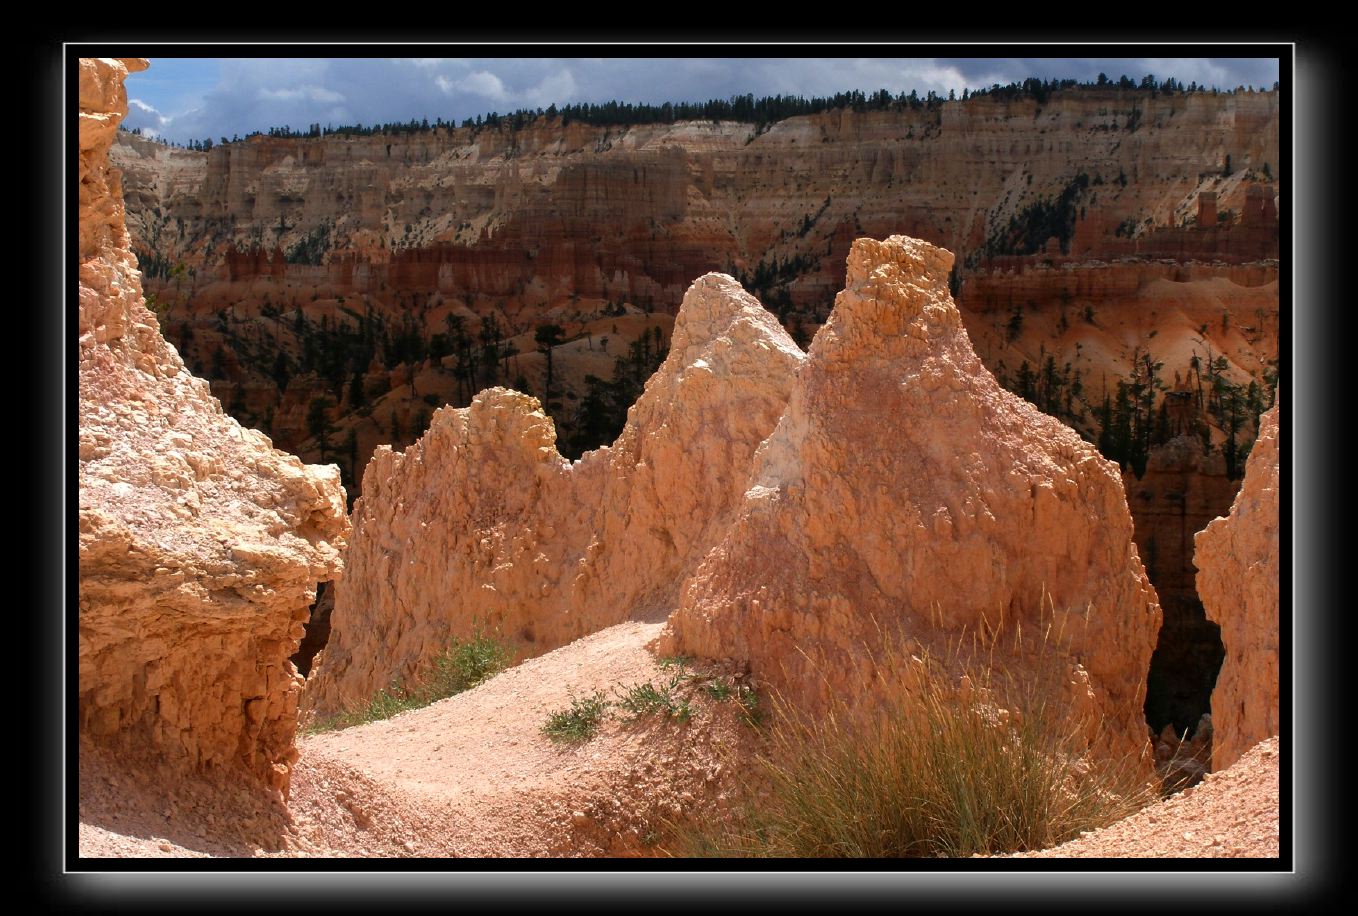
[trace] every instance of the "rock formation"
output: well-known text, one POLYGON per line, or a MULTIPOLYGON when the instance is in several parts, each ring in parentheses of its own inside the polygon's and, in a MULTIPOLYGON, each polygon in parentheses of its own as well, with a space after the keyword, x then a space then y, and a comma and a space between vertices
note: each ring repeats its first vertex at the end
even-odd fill
POLYGON ((1228 516, 1214 521, 1195 537, 1198 587, 1208 618, 1219 624, 1226 654, 1212 697, 1213 738, 1212 769, 1221 770, 1235 762, 1250 747, 1279 733, 1279 595, 1280 591, 1278 405, 1261 417, 1259 434, 1248 459, 1243 483, 1228 516))
POLYGON ((647 384, 617 442, 568 463, 556 450, 554 425, 533 397, 498 387, 480 392, 468 408, 437 410, 427 433, 402 454, 380 446, 365 471, 344 578, 337 584, 331 636, 305 689, 305 705, 322 717, 365 699, 394 680, 409 684, 454 637, 466 638, 479 626, 513 642, 521 655, 535 655, 630 617, 661 616, 673 607, 679 586, 726 526, 729 508, 739 500, 754 451, 778 421, 803 355, 771 315, 728 276, 710 273, 692 284, 676 319, 669 356, 647 384))
POLYGON ((337 468, 306 466, 226 415, 205 381, 192 376, 160 333, 156 316, 146 308, 125 225, 119 175, 109 166, 108 151, 128 104, 122 80, 147 62, 135 59, 81 59, 79 75, 79 677, 79 715, 81 735, 112 747, 120 742, 155 749, 171 765, 240 767, 285 794, 293 759, 299 679, 288 659, 297 646, 317 582, 338 576, 348 523, 337 468))
POLYGON ((1041 635, 1049 621, 1063 637, 1050 650, 1065 669, 1068 707, 1104 719, 1099 750, 1135 756, 1149 749, 1142 711, 1145 674, 1160 623, 1160 609, 1139 561, 1118 470, 1071 430, 1000 387, 974 354, 947 286, 953 255, 922 241, 894 235, 884 242, 860 238, 849 255, 847 286, 811 347, 777 427, 760 449, 736 521, 686 585, 659 650, 750 661, 755 674, 800 708, 816 708, 832 693, 854 697, 870 687, 871 667, 866 653, 896 628, 935 647, 939 636, 997 626, 1041 635))

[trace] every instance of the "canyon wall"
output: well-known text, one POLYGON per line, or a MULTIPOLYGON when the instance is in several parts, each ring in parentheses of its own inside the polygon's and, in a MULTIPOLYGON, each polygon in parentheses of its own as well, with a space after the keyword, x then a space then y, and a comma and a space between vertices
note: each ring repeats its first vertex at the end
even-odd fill
MULTIPOLYGON (((507 126, 296 138, 258 136, 198 153, 125 137, 117 163, 126 169, 136 238, 159 253, 196 270, 200 288, 215 280, 292 276, 299 285, 344 286, 351 295, 383 288, 436 293, 514 310, 568 297, 624 298, 674 310, 686 285, 716 264, 751 269, 761 260, 810 258, 791 294, 828 302, 842 285, 844 257, 854 236, 902 230, 960 252, 974 252, 1036 203, 1055 199, 1083 174, 1088 181, 1075 216, 1081 257, 1124 241, 1116 226, 1131 218, 1139 235, 1147 226, 1178 227, 1201 210, 1199 195, 1209 195, 1214 213, 1236 212, 1241 223, 1269 216, 1247 199, 1248 177, 1278 170, 1278 92, 1156 95, 1139 91, 1082 89, 1056 93, 1045 101, 979 97, 931 109, 878 111, 833 110, 766 125, 704 121, 607 127, 542 118, 517 131, 507 126), (309 236, 324 237, 325 268, 240 257, 236 250, 287 251, 309 236)), ((1256 261, 1260 255, 1209 244, 1199 252, 1256 261)), ((1169 241, 1146 251, 1183 250, 1169 241)))
MULTIPOLYGON (((1059 91, 1041 101, 988 96, 892 110, 838 109, 762 125, 707 121, 603 126, 543 117, 517 129, 508 125, 289 138, 256 136, 196 153, 122 135, 114 152, 125 169, 132 233, 166 330, 198 372, 212 377, 233 414, 305 457, 339 462, 353 491, 375 440, 404 446, 419 432, 381 430, 344 404, 353 376, 370 372, 371 348, 333 369, 310 357, 303 322, 331 324, 321 349, 338 347, 337 330, 370 315, 394 338, 410 320, 427 339, 445 331, 450 318, 476 325, 492 318, 505 335, 528 334, 545 321, 562 325, 569 337, 625 302, 656 313, 672 313, 691 280, 715 268, 729 271, 780 316, 802 346, 831 309, 853 238, 907 233, 957 252, 955 293, 974 336, 971 312, 1036 302, 1053 277, 1029 272, 1047 265, 1084 267, 1058 275, 1065 299, 1087 297, 1097 310, 1149 281, 1148 272, 1261 286, 1259 259, 1277 258, 1278 92, 1161 94, 1111 87, 1059 91), (353 431, 359 447, 325 451, 303 420, 316 399, 329 399, 341 436, 353 431), (1179 262, 1175 270, 1143 266, 1159 258, 1179 262), (1144 265, 1129 269, 1107 263, 1126 257, 1144 265)), ((462 407, 480 387, 507 383, 545 397, 539 371, 482 379, 450 402, 462 407)), ((395 388, 382 412, 425 418, 417 397, 395 388)), ((551 410, 559 433, 575 433, 570 411, 551 410)), ((1091 352, 1100 371, 1116 378, 1126 369, 1091 352)), ((581 381, 567 381, 566 402, 585 395, 581 381)), ((384 371, 412 357, 386 351, 384 371)))
POLYGON ((676 318, 669 356, 647 383, 618 440, 571 463, 557 453, 555 428, 535 398, 499 387, 482 391, 466 409, 440 408, 424 436, 401 454, 380 446, 365 472, 363 495, 354 506, 354 530, 344 578, 337 584, 330 638, 306 687, 305 706, 323 717, 360 704, 394 681, 407 685, 417 681, 452 638, 469 638, 479 628, 507 639, 521 656, 538 654, 625 619, 668 614, 680 584, 718 536, 741 493, 754 451, 776 423, 803 355, 771 315, 729 277, 710 273, 692 284, 676 318))
POLYGON ((953 255, 918 239, 856 240, 847 267, 848 284, 811 347, 777 427, 760 449, 735 522, 685 586, 660 651, 748 660, 757 675, 797 708, 821 708, 831 695, 858 696, 874 683, 870 650, 897 631, 937 649, 947 635, 1023 628, 1030 641, 1010 662, 1014 671, 1043 662, 1034 637, 1050 627, 1064 638, 1051 641, 1046 662, 1063 666, 1061 702, 1088 727, 1087 736, 1100 752, 1138 757, 1148 748, 1143 710, 1145 675, 1162 616, 1138 558, 1119 472, 1073 431, 1000 387, 974 353, 947 287, 953 255))
POLYGON ((136 260, 130 250, 118 173, 109 165, 108 152, 128 104, 122 80, 147 62, 135 59, 81 59, 79 73, 79 723, 81 734, 103 744, 153 749, 171 765, 238 767, 286 794, 294 747, 300 679, 288 659, 297 646, 317 582, 338 576, 348 523, 337 468, 309 466, 271 447, 268 438, 226 416, 204 380, 193 377, 161 334, 156 317, 145 307, 136 260))
POLYGON ((1279 734, 1279 704, 1280 550, 1278 406, 1274 406, 1262 419, 1258 438, 1248 459, 1244 481, 1228 516, 1216 519, 1196 536, 1197 587, 1209 618, 1220 625, 1226 656, 1212 696, 1213 736, 1212 768, 1218 771, 1233 764, 1252 745, 1279 734))

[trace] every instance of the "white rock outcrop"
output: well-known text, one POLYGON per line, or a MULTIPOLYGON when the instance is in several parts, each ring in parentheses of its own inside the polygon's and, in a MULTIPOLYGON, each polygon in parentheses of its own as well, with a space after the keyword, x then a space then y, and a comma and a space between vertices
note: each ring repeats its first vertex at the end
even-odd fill
POLYGON ((123 79, 147 63, 138 59, 81 59, 79 73, 79 713, 81 734, 104 744, 130 743, 156 749, 170 765, 240 767, 286 794, 294 747, 300 679, 289 659, 298 644, 317 582, 338 577, 348 523, 337 467, 306 466, 225 414, 206 382, 190 374, 144 303, 136 261, 129 249, 118 175, 108 164, 108 150, 127 105, 123 79))

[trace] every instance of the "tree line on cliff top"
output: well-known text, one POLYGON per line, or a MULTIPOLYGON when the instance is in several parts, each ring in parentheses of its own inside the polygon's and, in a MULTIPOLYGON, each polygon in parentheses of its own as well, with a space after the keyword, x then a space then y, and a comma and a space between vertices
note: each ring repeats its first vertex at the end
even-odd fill
MULTIPOLYGON (((505 114, 494 112, 462 120, 437 118, 366 125, 324 125, 312 122, 305 131, 286 125, 248 133, 245 139, 263 135, 280 138, 316 138, 335 135, 354 136, 411 134, 458 127, 478 131, 485 129, 518 131, 542 119, 559 122, 563 127, 575 121, 596 126, 625 126, 698 120, 713 120, 752 123, 760 130, 785 119, 839 109, 857 111, 938 111, 945 101, 958 101, 958 96, 951 89, 946 99, 931 90, 921 97, 916 90, 894 94, 884 88, 872 93, 855 90, 824 96, 781 95, 757 97, 750 93, 700 102, 631 103, 614 100, 602 103, 586 102, 518 110, 505 114)), ((1192 82, 1186 85, 1172 77, 1161 81, 1149 74, 1138 81, 1124 75, 1115 81, 1102 73, 1093 81, 1029 78, 1022 81, 973 90, 964 88, 960 101, 986 97, 1008 102, 1030 99, 1044 105, 1056 91, 1113 90, 1160 95, 1254 91, 1241 86, 1233 90, 1219 90, 1192 82)), ((212 149, 215 141, 207 139, 167 144, 202 151, 212 149)), ((238 142, 239 137, 222 137, 216 145, 238 142)))

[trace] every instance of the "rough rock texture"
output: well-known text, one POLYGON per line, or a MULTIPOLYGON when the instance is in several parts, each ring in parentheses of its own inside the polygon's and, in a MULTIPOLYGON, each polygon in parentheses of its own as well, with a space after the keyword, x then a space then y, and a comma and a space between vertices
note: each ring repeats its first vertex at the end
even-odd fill
POLYGON ((986 626, 1023 627, 1031 650, 1049 619, 1067 647, 1051 650, 1068 671, 1066 703, 1104 719, 1099 745, 1113 754, 1149 751, 1142 710, 1145 672, 1160 623, 1160 609, 1132 544, 1132 526, 1117 469, 1067 427, 1002 389, 976 357, 947 290, 952 254, 920 240, 894 236, 883 242, 860 238, 849 255, 847 288, 813 343, 778 427, 761 448, 736 522, 687 585, 659 650, 746 660, 789 701, 814 707, 831 693, 858 692, 871 685, 867 650, 896 627, 929 643, 935 635, 986 626))
POLYGON ((101 745, 151 747, 170 764, 239 766, 285 793, 294 749, 299 678, 288 659, 296 647, 318 581, 338 576, 348 523, 336 468, 310 467, 272 447, 268 439, 226 416, 205 381, 191 376, 143 303, 139 277, 126 234, 118 174, 108 166, 108 149, 127 104, 123 81, 129 71, 146 67, 142 60, 84 59, 80 61, 79 479, 79 697, 81 734, 101 745))
POLYGON ((1198 587, 1208 618, 1219 623, 1226 654, 1212 697, 1214 737, 1212 760, 1214 771, 1232 765, 1246 749, 1279 732, 1279 502, 1278 404, 1262 416, 1259 434, 1248 459, 1244 480, 1228 517, 1215 520, 1195 537, 1198 587))
POLYGON ((709 274, 693 283, 677 316, 669 355, 645 387, 616 443, 568 463, 555 449, 555 428, 534 398, 499 387, 481 392, 467 409, 439 409, 424 437, 401 454, 380 446, 365 471, 363 495, 357 503, 345 577, 337 586, 331 636, 306 687, 305 704, 324 716, 366 698, 395 679, 409 684, 453 637, 467 637, 478 623, 512 641, 523 655, 535 655, 631 617, 661 616, 674 606, 679 586, 724 530, 729 508, 740 499, 754 451, 776 424, 804 355, 772 316, 727 275, 709 274))

